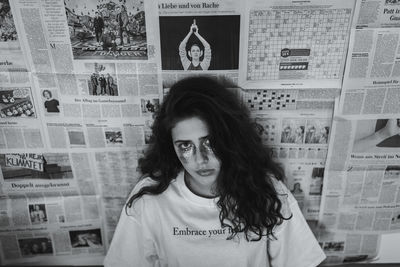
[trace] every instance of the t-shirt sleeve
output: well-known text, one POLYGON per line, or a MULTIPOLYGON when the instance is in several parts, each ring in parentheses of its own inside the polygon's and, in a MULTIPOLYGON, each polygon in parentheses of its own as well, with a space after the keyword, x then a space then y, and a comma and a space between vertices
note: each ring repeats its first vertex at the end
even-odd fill
MULTIPOLYGON (((130 207, 126 213, 124 206, 109 249, 104 260, 104 267, 110 267, 117 266, 121 267, 130 266, 141 266, 146 267, 151 266, 155 266, 158 259, 155 250, 155 245, 150 235, 150 231, 144 221, 146 206, 143 196, 135 201, 131 208, 130 207)), ((133 190, 136 191, 138 186, 133 190)))
POLYGON ((283 209, 287 206, 293 216, 288 220, 284 220, 282 224, 276 227, 275 234, 276 240, 272 239, 268 241, 268 255, 272 267, 314 267, 321 263, 326 257, 309 227, 299 208, 296 200, 286 187, 279 181, 280 186, 284 190, 287 197, 286 201, 283 201, 283 209))

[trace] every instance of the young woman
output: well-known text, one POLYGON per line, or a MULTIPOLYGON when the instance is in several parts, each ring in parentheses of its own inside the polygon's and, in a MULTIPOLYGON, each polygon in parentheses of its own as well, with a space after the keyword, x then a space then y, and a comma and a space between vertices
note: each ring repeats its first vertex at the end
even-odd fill
POLYGON ((199 34, 198 27, 194 20, 193 24, 192 24, 188 33, 181 42, 179 46, 179 53, 182 65, 184 70, 208 70, 210 65, 211 57, 211 48, 208 42, 199 34), (199 59, 203 56, 203 50, 201 49, 199 44, 195 43, 191 45, 190 49, 186 52, 186 46, 189 39, 192 34, 194 34, 204 47, 204 56, 202 60, 199 59))
POLYGON ((281 181, 283 174, 280 167, 271 160, 269 151, 263 145, 247 112, 233 93, 214 80, 204 77, 197 77, 183 80, 173 85, 156 115, 152 128, 153 132, 152 141, 144 157, 139 160, 139 167, 143 176, 134 189, 122 213, 109 250, 104 262, 105 266, 224 266, 235 267, 253 266, 306 267, 317 266, 325 257, 300 211, 295 199, 281 181))
POLYGON ((47 90, 43 90, 42 94, 45 99, 44 105, 48 113, 59 113, 60 111, 58 107, 59 106, 59 102, 58 100, 53 98, 52 95, 51 91, 47 90))

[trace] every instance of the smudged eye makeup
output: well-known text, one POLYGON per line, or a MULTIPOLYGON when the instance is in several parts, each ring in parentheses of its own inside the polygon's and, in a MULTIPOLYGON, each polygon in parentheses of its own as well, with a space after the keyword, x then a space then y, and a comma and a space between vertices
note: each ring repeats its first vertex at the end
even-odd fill
POLYGON ((210 142, 209 138, 205 138, 201 144, 204 149, 209 153, 213 153, 213 150, 211 146, 211 142, 210 142))
POLYGON ((179 156, 186 161, 190 160, 195 154, 198 151, 203 154, 201 155, 207 159, 209 155, 214 155, 213 150, 211 146, 211 143, 208 137, 206 137, 200 141, 199 146, 200 146, 199 150, 192 142, 182 142, 178 143, 177 147, 180 155, 179 156))

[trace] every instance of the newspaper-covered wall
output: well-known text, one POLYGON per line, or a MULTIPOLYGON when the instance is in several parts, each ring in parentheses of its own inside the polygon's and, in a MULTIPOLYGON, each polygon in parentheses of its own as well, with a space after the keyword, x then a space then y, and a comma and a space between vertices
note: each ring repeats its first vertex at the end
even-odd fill
POLYGON ((0 264, 100 265, 107 250, 127 196, 138 180, 137 162, 149 143, 153 116, 171 85, 184 77, 202 75, 215 77, 235 92, 249 109, 263 141, 271 147, 272 155, 285 171, 287 185, 298 201, 303 213, 327 256, 326 264, 369 260, 377 255, 381 233, 399 231, 400 193, 399 130, 398 49, 399 5, 396 1, 382 0, 242 1, 236 0, 208 1, 186 0, 165 1, 133 0, 0 0, 0 264), (340 95, 340 102, 334 99, 340 95))
POLYGON ((398 56, 399 2, 386 0, 374 1, 357 1, 350 37, 349 48, 339 106, 335 111, 332 127, 332 131, 325 171, 324 184, 319 217, 319 228, 328 231, 347 233, 359 235, 372 235, 399 231, 400 196, 399 185, 400 175, 399 134, 400 125, 399 121, 400 111, 398 107, 399 97, 398 82, 399 78, 398 67, 398 56))
POLYGON ((161 99, 161 73, 157 3, 149 1, 116 1, 100 2, 96 0, 85 1, 65 0, 32 1, 20 0, 14 1, 2 0, 0 4, 1 40, 0 88, 1 122, 0 140, 1 196, 0 252, 2 264, 37 264, 41 263, 70 264, 73 259, 75 264, 90 264, 86 259, 92 259, 92 264, 100 264, 106 252, 125 199, 137 180, 137 159, 148 142, 154 112, 158 109, 161 99))

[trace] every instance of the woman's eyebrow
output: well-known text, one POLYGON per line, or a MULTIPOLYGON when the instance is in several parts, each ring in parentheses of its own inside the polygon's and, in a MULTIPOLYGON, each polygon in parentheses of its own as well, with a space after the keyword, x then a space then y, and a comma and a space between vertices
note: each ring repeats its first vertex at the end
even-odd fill
POLYGON ((174 141, 175 144, 180 143, 184 143, 193 142, 190 140, 181 140, 179 139, 174 141))
MULTIPOLYGON (((192 142, 192 140, 183 140, 180 139, 176 140, 172 143, 176 143, 175 144, 177 143, 184 142, 192 142)), ((209 138, 209 135, 205 135, 207 136, 199 137, 199 140, 203 141, 205 139, 209 138)))
POLYGON ((207 136, 201 137, 198 139, 202 141, 209 138, 209 135, 205 135, 207 136))

